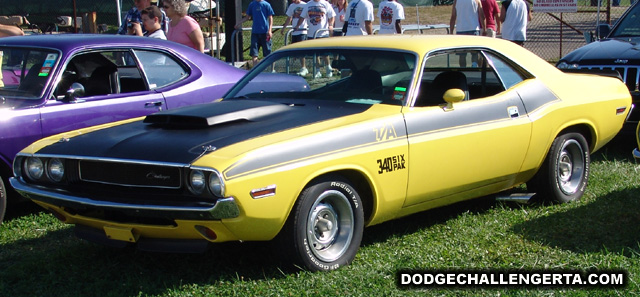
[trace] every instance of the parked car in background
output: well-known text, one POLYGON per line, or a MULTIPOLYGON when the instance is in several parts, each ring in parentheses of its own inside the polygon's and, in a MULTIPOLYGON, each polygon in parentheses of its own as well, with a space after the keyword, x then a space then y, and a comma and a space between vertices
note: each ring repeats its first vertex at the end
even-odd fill
POLYGON ((365 227, 425 210, 499 192, 527 183, 527 189, 541 198, 559 202, 569 202, 581 199, 589 179, 590 153, 602 147, 618 133, 631 106, 630 93, 618 78, 563 73, 531 52, 511 42, 493 38, 453 35, 385 35, 318 39, 292 44, 270 54, 235 85, 220 102, 160 112, 149 116, 68 132, 42 139, 20 152, 13 165, 15 177, 9 181, 19 192, 50 211, 61 221, 75 225, 76 236, 111 246, 137 245, 142 250, 171 251, 202 251, 211 243, 230 241, 265 241, 276 239, 280 251, 299 266, 313 271, 334 270, 353 261, 365 227), (271 76, 288 76, 287 84, 262 84, 271 76), (298 76, 303 58, 310 73, 305 77, 298 76))
POLYGON ((210 102, 221 97, 246 71, 235 68, 223 62, 176 43, 156 39, 128 36, 61 34, 12 37, 0 39, 0 58, 1 62, 0 93, 0 222, 5 212, 8 192, 8 178, 12 175, 11 164, 17 152, 34 141, 43 137, 71 130, 145 115, 155 112, 184 106, 210 102))
MULTIPOLYGON (((640 2, 636 0, 613 26, 603 24, 596 28, 596 36, 602 37, 590 43, 571 52, 559 60, 556 66, 564 71, 594 72, 615 71, 625 83, 632 96, 633 104, 637 107, 640 102, 640 52, 638 48, 640 37, 640 2)), ((640 110, 635 109, 630 113, 624 129, 627 132, 633 132, 640 121, 640 110)))

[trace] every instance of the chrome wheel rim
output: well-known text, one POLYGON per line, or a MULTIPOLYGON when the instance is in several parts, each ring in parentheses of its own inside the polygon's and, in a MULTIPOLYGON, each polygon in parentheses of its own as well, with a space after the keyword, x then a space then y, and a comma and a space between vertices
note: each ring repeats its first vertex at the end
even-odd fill
POLYGON ((334 190, 330 190, 324 192, 317 198, 310 211, 306 230, 310 249, 314 256, 325 262, 331 262, 340 258, 347 250, 352 240, 354 227, 354 216, 349 199, 342 192, 334 190))
POLYGON ((571 138, 563 143, 557 162, 557 169, 556 173, 557 177, 557 181, 560 189, 564 194, 569 195, 576 193, 578 188, 582 182, 585 170, 585 153, 579 142, 571 138))

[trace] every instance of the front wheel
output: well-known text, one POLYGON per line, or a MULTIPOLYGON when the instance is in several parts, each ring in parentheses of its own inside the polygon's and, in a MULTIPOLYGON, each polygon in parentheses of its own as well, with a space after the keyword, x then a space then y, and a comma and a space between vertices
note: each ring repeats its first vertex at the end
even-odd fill
POLYGON ((530 187, 545 199, 563 203, 579 200, 583 195, 587 185, 589 175, 590 163, 590 154, 588 145, 585 138, 579 133, 572 132, 563 134, 557 137, 552 144, 548 154, 542 166, 534 177, 527 185, 530 187))
POLYGON ((295 262, 312 271, 324 271, 335 270, 342 266, 347 265, 354 259, 362 238, 364 219, 363 206, 359 195, 349 182, 339 177, 335 177, 320 180, 307 187, 299 197, 282 234, 285 239, 282 243, 294 258, 295 262))

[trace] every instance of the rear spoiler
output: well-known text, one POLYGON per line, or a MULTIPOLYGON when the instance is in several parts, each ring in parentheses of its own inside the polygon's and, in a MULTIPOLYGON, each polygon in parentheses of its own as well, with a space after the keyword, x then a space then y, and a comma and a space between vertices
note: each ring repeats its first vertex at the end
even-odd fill
POLYGON ((615 70, 611 69, 561 69, 563 72, 568 73, 574 73, 593 74, 603 76, 612 77, 620 79, 622 81, 623 79, 619 72, 615 70))

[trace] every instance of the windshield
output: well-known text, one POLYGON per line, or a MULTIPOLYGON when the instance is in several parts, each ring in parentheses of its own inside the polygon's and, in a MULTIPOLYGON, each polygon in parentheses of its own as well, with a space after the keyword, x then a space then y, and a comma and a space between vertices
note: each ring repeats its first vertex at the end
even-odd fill
POLYGON ((413 53, 384 50, 341 49, 336 50, 322 49, 283 51, 274 53, 259 64, 228 93, 225 99, 238 98, 279 98, 324 100, 363 104, 385 104, 404 105, 405 94, 413 76, 417 60, 417 56, 413 53), (396 92, 402 92, 401 96, 396 92))
POLYGON ((38 49, 18 48, 0 47, 0 96, 7 97, 17 97, 29 99, 38 99, 42 97, 44 89, 51 75, 59 56, 57 52, 38 49))
POLYGON ((640 37, 640 5, 636 5, 631 7, 629 12, 621 19, 619 21, 613 32, 609 36, 613 38, 618 37, 640 37))

